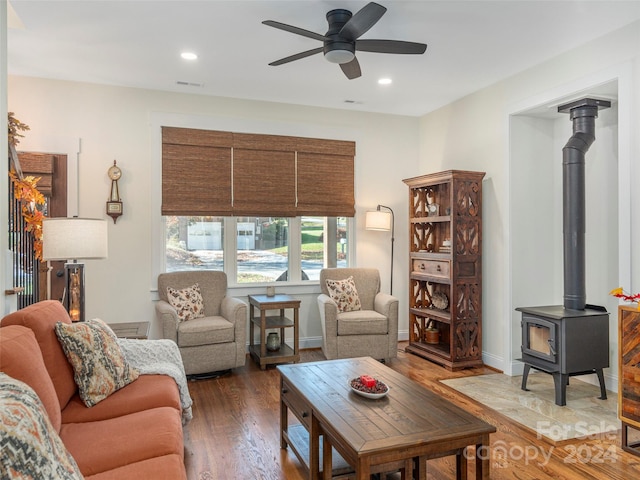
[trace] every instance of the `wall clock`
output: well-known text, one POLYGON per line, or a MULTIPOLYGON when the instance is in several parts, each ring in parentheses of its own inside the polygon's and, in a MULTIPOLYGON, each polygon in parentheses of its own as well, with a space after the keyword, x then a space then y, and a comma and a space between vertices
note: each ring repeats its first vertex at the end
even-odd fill
POLYGON ((119 196, 118 181, 122 175, 122 171, 117 165, 114 159, 113 165, 108 170, 108 175, 111 180, 111 189, 109 198, 106 204, 106 213, 113 218, 114 224, 116 223, 117 218, 123 214, 123 205, 119 196))

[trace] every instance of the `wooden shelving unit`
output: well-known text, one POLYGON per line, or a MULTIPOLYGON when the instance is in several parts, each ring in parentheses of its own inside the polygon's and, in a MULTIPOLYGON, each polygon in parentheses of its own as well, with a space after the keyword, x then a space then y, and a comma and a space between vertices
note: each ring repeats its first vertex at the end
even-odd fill
POLYGON ((482 224, 482 182, 485 172, 451 170, 403 180, 409 187, 410 260, 409 271, 409 344, 405 350, 440 364, 451 370, 482 365, 482 296, 481 292, 482 224), (433 339, 434 328, 437 330, 437 344, 433 339))

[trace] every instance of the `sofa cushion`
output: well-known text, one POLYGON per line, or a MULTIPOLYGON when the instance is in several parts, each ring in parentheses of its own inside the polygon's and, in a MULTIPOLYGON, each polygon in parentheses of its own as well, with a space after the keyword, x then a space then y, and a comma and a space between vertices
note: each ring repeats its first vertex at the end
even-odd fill
POLYGON ((179 347, 184 347, 215 344, 233 342, 235 337, 233 324, 221 316, 212 316, 194 319, 187 322, 182 322, 178 327, 178 339, 177 343, 179 347))
POLYGON ((181 408, 180 395, 175 380, 168 375, 140 375, 135 381, 115 392, 91 408, 87 408, 78 394, 73 397, 62 412, 62 423, 77 423, 103 420, 117 417, 157 407, 171 407, 180 412, 181 408))
MULTIPOLYGON (((172 480, 186 480, 187 478, 184 463, 182 457, 176 454, 172 454, 153 458, 130 464, 107 471, 86 477, 86 480, 112 480, 135 479, 172 480)), ((205 474, 202 478, 208 478, 205 474)))
POLYGON ((326 283, 329 295, 335 302, 337 304, 339 312, 345 312, 362 310, 360 301, 353 277, 351 276, 343 280, 326 279, 326 283))
POLYGON ((337 315, 338 328, 338 336, 355 335, 386 335, 388 332, 388 321, 385 316, 375 311, 363 310, 341 313, 337 315))
POLYGON ((24 383, 0 372, 0 445, 2 445, 2 455, 0 461, 0 478, 14 478, 56 480, 70 480, 83 478, 74 459, 68 451, 51 423, 42 403, 32 388, 24 383))
POLYGON ((167 289, 167 294, 168 302, 176 309, 178 317, 181 322, 186 321, 204 316, 204 307, 203 298, 200 289, 199 284, 195 283, 194 285, 182 289, 178 289, 168 286, 167 289))
POLYGON ((41 352, 33 332, 28 328, 16 325, 0 328, 0 370, 8 375, 25 383, 31 387, 42 401, 51 422, 56 431, 59 432, 61 423, 60 405, 55 389, 44 364, 41 352))
POLYGON ((88 408, 93 406, 114 392, 132 382, 140 375, 136 369, 130 367, 122 351, 117 342, 117 337, 109 327, 100 319, 93 319, 85 322, 77 322, 73 324, 57 323, 55 327, 56 334, 70 363, 73 367, 75 381, 78 387, 80 397, 88 408))
MULTIPOLYGON (((171 407, 160 407, 106 420, 91 422, 62 424, 60 436, 69 451, 76 461, 83 475, 88 476, 159 456, 177 454, 183 459, 184 455, 183 433, 180 412, 171 407)), ((154 478, 145 475, 138 478, 154 478)))
POLYGON ((2 320, 2 326, 13 325, 22 325, 32 330, 40 347, 44 362, 57 394, 60 407, 64 408, 72 396, 76 393, 77 389, 74 379, 74 373, 71 365, 68 361, 55 333, 55 323, 60 322, 72 324, 67 312, 59 301, 49 300, 39 302, 5 316, 2 320))

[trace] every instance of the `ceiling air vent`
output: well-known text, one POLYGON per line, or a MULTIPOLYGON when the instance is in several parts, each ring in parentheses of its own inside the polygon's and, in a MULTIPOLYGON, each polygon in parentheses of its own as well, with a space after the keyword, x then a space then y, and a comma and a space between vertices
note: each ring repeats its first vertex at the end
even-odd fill
POLYGON ((204 84, 194 82, 178 81, 177 80, 176 84, 182 86, 196 87, 200 87, 200 88, 204 87, 204 84))

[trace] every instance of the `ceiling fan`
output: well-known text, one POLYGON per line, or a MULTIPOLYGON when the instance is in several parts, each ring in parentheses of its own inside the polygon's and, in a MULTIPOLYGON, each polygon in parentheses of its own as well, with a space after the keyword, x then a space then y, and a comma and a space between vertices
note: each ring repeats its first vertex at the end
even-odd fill
POLYGON ((356 51, 397 54, 424 54, 428 45, 420 43, 393 40, 365 39, 360 40, 359 37, 377 23, 387 10, 384 6, 371 2, 353 15, 351 11, 343 9, 336 9, 329 11, 326 15, 329 26, 328 31, 323 35, 300 28, 271 20, 266 20, 261 23, 275 28, 323 42, 323 46, 286 57, 268 64, 272 66, 276 66, 299 60, 318 53, 323 52, 325 57, 329 62, 339 64, 342 70, 348 79, 354 79, 361 76, 360 64, 355 56, 356 51))

